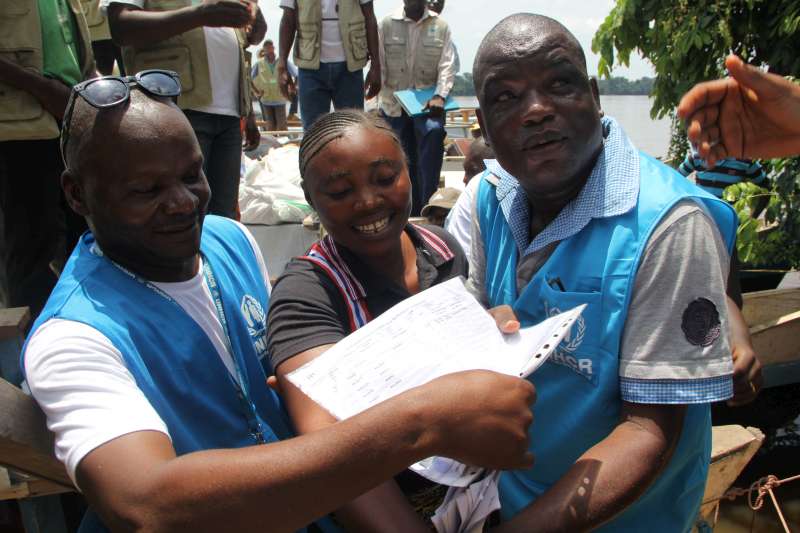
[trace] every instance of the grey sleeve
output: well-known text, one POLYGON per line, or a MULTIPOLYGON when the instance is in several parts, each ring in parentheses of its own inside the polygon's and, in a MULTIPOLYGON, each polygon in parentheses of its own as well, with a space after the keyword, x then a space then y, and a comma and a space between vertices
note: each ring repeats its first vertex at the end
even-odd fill
POLYGON ((637 272, 621 345, 619 374, 621 379, 623 399, 643 403, 702 403, 724 399, 729 396, 732 359, 728 341, 728 320, 725 294, 729 265, 729 256, 715 223, 694 201, 682 201, 663 218, 650 237, 637 272), (641 387, 640 381, 659 380, 659 387, 641 387))
MULTIPOLYGON (((486 308, 489 303, 485 288, 485 258, 484 245, 480 229, 479 219, 477 215, 477 201, 479 196, 476 192, 473 197, 471 213, 472 213, 471 219, 469 265, 469 274, 466 286, 467 290, 486 308)), ((475 179, 483 179, 476 177, 475 179)))

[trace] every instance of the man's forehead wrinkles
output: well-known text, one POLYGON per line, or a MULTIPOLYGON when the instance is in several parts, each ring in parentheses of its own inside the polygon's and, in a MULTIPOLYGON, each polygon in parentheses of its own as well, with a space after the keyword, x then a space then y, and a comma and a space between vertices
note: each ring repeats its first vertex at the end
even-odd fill
POLYGON ((526 76, 525 68, 520 62, 527 61, 544 61, 542 68, 554 68, 571 65, 576 67, 576 61, 568 48, 556 43, 544 49, 538 49, 516 57, 510 54, 495 59, 485 68, 484 87, 493 82, 526 76))
POLYGON ((483 67, 487 70, 510 65, 514 68, 521 60, 534 60, 542 58, 549 60, 563 60, 569 58, 570 62, 575 60, 575 52, 554 36, 548 36, 543 39, 517 39, 496 45, 486 52, 483 59, 483 67))

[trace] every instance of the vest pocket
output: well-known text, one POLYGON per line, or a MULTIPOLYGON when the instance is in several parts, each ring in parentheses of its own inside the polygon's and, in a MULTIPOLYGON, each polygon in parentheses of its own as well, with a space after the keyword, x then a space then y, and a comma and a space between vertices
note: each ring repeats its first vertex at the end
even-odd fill
POLYGON ((443 47, 441 44, 437 45, 435 40, 423 42, 421 58, 418 55, 420 64, 418 66, 420 73, 420 78, 418 82, 426 85, 435 84, 438 77, 438 66, 443 47))
POLYGON ((298 23, 297 39, 295 46, 298 59, 305 60, 313 60, 318 52, 319 44, 319 33, 316 24, 310 23, 298 23))
POLYGON ((27 92, 13 88, 0 82, 0 122, 10 122, 36 119, 42 115, 44 111, 38 101, 27 92))
POLYGON ((360 23, 349 23, 349 37, 351 52, 355 60, 367 60, 368 50, 365 23, 358 22, 360 23))
POLYGON ((175 71, 179 74, 182 91, 187 92, 192 90, 194 86, 193 70, 189 48, 185 46, 172 46, 167 48, 145 50, 137 51, 135 55, 132 67, 130 71, 132 73, 155 68, 175 71))
MULTIPOLYGON (((44 111, 39 102, 35 98, 25 91, 9 86, 0 82, 0 122, 6 122, 36 119, 42 115, 44 111)), ((4 52, 0 53, 0 57, 24 67, 33 68, 34 51, 29 51, 4 52)))
MULTIPOLYGON (((3 5, 0 9, 0 42, 5 50, 26 49, 41 49, 39 21, 37 17, 32 14, 31 4, 37 0, 0 0, 3 5)), ((13 57, 8 59, 14 60, 13 57)))
POLYGON ((385 47, 386 78, 384 82, 385 87, 396 88, 403 78, 406 70, 407 63, 405 43, 398 45, 390 45, 386 42, 385 47))

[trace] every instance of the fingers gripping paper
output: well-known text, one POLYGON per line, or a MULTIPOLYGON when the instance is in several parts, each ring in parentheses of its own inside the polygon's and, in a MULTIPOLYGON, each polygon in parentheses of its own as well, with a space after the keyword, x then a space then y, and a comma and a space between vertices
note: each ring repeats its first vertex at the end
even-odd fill
MULTIPOLYGON (((371 322, 340 341, 333 347, 312 361, 290 373, 287 379, 339 420, 353 416, 384 400, 449 373, 483 369, 516 376, 527 376, 543 363, 567 333, 585 306, 580 306, 511 335, 504 335, 498 330, 493 319, 467 291, 460 279, 454 278, 411 297, 396 305, 371 322)), ((454 486, 466 486, 482 472, 480 468, 469 467, 451 460, 436 457, 411 466, 416 472, 438 483, 454 486)))

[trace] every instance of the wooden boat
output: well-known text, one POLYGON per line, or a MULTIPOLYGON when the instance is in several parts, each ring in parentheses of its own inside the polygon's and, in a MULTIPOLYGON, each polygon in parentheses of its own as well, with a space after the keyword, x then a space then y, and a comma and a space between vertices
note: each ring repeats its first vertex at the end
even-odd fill
POLYGON ((711 458, 704 496, 698 519, 713 524, 718 502, 736 479, 762 444, 765 435, 757 428, 750 427, 746 428, 738 425, 727 425, 712 427, 712 447, 711 458))
POLYGON ((763 371, 766 388, 795 383, 800 383, 800 288, 761 291, 744 294, 743 314, 749 327, 754 348, 763 366, 763 371))

